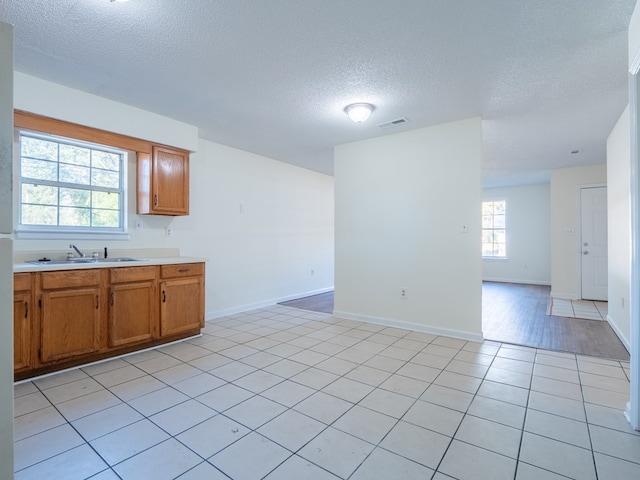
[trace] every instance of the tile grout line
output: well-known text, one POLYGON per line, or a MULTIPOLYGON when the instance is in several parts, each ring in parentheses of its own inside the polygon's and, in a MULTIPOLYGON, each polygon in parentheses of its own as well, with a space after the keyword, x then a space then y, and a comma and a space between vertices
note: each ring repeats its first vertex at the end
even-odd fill
MULTIPOLYGON (((34 383, 34 385, 38 390, 42 394, 47 398, 51 405, 65 421, 68 426, 72 428, 75 433, 83 440, 85 445, 86 445, 103 461, 106 466, 107 464, 107 469, 102 470, 93 475, 89 478, 102 473, 107 470, 111 470, 118 478, 122 478, 115 472, 112 467, 76 428, 58 408, 56 404, 55 404, 48 398, 44 392, 38 385, 34 383)), ((80 445, 55 455, 52 457, 47 458, 26 467, 22 470, 26 469, 50 459, 79 447, 80 445)))
POLYGON ((519 468, 521 461, 520 459, 522 451, 522 447, 524 439, 525 429, 529 411, 529 405, 531 393, 531 387, 532 389, 536 362, 535 361, 537 357, 538 353, 538 349, 536 349, 532 366, 531 376, 529 382, 527 390, 527 397, 523 419, 522 421, 520 439, 516 458, 516 462, 513 479, 516 480, 519 468))
MULTIPOLYGON (((365 349, 361 350, 356 347, 357 345, 366 341, 370 341, 369 338, 383 331, 384 328, 375 332, 369 331, 370 330, 359 329, 357 323, 356 326, 352 326, 348 329, 334 335, 330 339, 322 340, 315 345, 319 345, 325 343, 330 343, 344 347, 345 346, 338 343, 332 343, 331 339, 344 335, 358 340, 357 342, 349 346, 344 348, 340 351, 327 356, 327 358, 313 364, 309 364, 301 362, 297 362, 298 363, 305 366, 305 368, 291 376, 283 377, 280 375, 269 372, 264 369, 273 364, 263 365, 259 368, 252 365, 243 361, 252 355, 259 353, 270 353, 265 351, 268 349, 255 348, 256 352, 237 359, 227 357, 231 363, 238 362, 245 365, 248 365, 255 370, 254 371, 243 375, 230 381, 223 379, 225 378, 216 377, 215 374, 211 373, 211 370, 203 370, 200 368, 193 366, 189 362, 193 360, 186 361, 174 356, 169 352, 159 352, 161 353, 175 359, 180 362, 181 365, 189 365, 197 369, 200 372, 195 375, 206 374, 210 375, 216 378, 220 378, 225 383, 213 389, 207 391, 209 392, 230 384, 238 388, 242 388, 246 390, 251 393, 251 397, 235 404, 229 407, 223 411, 218 411, 209 406, 205 404, 203 404, 213 411, 218 413, 217 414, 230 419, 242 425, 242 422, 238 422, 226 416, 224 412, 255 397, 265 398, 270 401, 277 403, 278 405, 282 405, 285 409, 284 411, 260 425, 255 428, 248 427, 249 433, 255 433, 263 437, 276 444, 280 445, 279 443, 263 435, 259 432, 257 430, 266 424, 277 418, 287 412, 291 410, 297 405, 316 393, 320 392, 324 393, 328 395, 335 396, 331 393, 327 392, 323 392, 324 389, 336 382, 343 379, 348 380, 354 381, 372 387, 372 391, 379 389, 385 390, 381 385, 383 385, 387 379, 397 375, 404 377, 405 376, 397 372, 412 361, 415 357, 421 353, 428 353, 423 351, 429 346, 434 345, 442 347, 454 349, 454 348, 448 345, 442 345, 434 343, 440 336, 434 336, 429 342, 424 344, 419 350, 406 349, 414 353, 413 355, 407 359, 399 359, 392 357, 388 357, 380 353, 390 347, 395 346, 395 344, 402 340, 408 340, 406 337, 413 333, 412 331, 406 331, 401 337, 396 337, 393 343, 389 344, 378 344, 384 346, 383 350, 376 353, 365 349), (329 383, 325 385, 320 388, 313 387, 309 387, 301 383, 297 382, 292 378, 299 374, 308 371, 313 368, 318 369, 324 372, 334 375, 334 373, 317 367, 318 363, 321 363, 332 358, 336 358, 340 360, 344 360, 350 362, 352 362, 356 365, 347 371, 339 375, 329 383), (263 396, 264 392, 286 381, 290 381, 304 386, 308 388, 312 388, 314 392, 310 395, 300 400, 296 403, 290 406, 282 404, 276 400, 272 400, 267 397, 263 396), (254 390, 249 390, 234 383, 239 380, 256 372, 263 372, 282 378, 279 382, 266 388, 261 390, 257 394, 254 390), (388 375, 387 376, 386 379, 382 381, 373 385, 369 383, 361 381, 360 379, 350 378, 346 376, 360 367, 365 367, 380 371, 388 375), (373 366, 369 366, 365 364, 373 358, 379 357, 377 356, 384 356, 385 358, 397 360, 403 364, 391 371, 386 370, 373 366), (371 354, 366 360, 362 361, 347 360, 340 357, 338 355, 343 352, 352 348, 367 354, 371 354), (351 337, 348 333, 353 331, 358 330, 369 333, 366 337, 362 337, 358 336, 351 337)), ((400 421, 407 421, 403 420, 408 412, 417 404, 419 400, 421 400, 427 403, 432 403, 427 400, 422 400, 421 397, 426 391, 434 385, 436 385, 435 382, 446 370, 453 362, 460 353, 468 350, 464 350, 465 346, 470 345, 468 344, 472 343, 467 341, 461 346, 455 348, 456 352, 454 356, 449 358, 447 363, 441 367, 433 367, 426 365, 416 363, 416 365, 419 365, 430 368, 436 368, 440 370, 439 372, 433 380, 427 384, 426 388, 423 390, 421 394, 416 397, 410 396, 412 400, 411 404, 402 415, 398 418, 392 417, 396 419, 391 427, 386 433, 376 444, 372 444, 368 441, 363 439, 343 430, 341 430, 334 426, 337 421, 349 412, 357 405, 362 408, 369 409, 367 407, 360 405, 363 399, 367 397, 369 394, 365 395, 365 397, 361 398, 356 402, 351 405, 348 409, 339 416, 332 420, 331 424, 324 424, 324 428, 314 436, 296 450, 292 452, 292 451, 282 445, 291 455, 288 456, 281 462, 273 468, 266 474, 268 475, 292 457, 297 455, 297 451, 298 452, 316 438, 324 432, 330 427, 335 428, 362 441, 369 443, 373 445, 373 449, 368 453, 362 461, 349 475, 349 477, 353 476, 367 459, 369 458, 374 451, 378 448, 384 449, 386 451, 391 451, 381 446, 381 444, 394 428, 398 425, 400 421)), ((461 426, 463 421, 468 415, 471 416, 468 412, 474 400, 480 396, 479 391, 483 383, 488 380, 486 378, 498 355, 501 348, 509 348, 506 346, 510 344, 499 343, 499 346, 496 352, 492 356, 491 362, 487 365, 478 364, 474 362, 467 362, 466 360, 458 359, 458 361, 471 365, 481 365, 487 367, 482 377, 476 377, 472 375, 468 375, 465 373, 458 373, 453 370, 447 372, 455 373, 455 374, 463 376, 468 376, 472 378, 480 378, 480 385, 476 388, 471 400, 466 408, 464 412, 461 412, 463 416, 457 426, 455 431, 450 438, 448 445, 441 457, 437 467, 434 471, 434 475, 436 473, 447 453, 452 444, 455 437, 461 426)), ((199 394, 195 397, 189 395, 174 387, 175 382, 172 384, 157 377, 155 375, 160 372, 165 371, 178 365, 167 367, 161 370, 157 371, 152 374, 148 373, 140 368, 135 364, 128 362, 131 366, 135 366, 139 370, 143 372, 144 374, 157 380, 165 386, 161 388, 168 387, 181 393, 187 397, 187 399, 183 401, 159 411, 154 413, 153 415, 160 413, 168 409, 184 403, 192 399, 200 402, 196 397, 203 395, 208 392, 199 394)), ((525 431, 524 425, 525 425, 527 416, 530 409, 529 405, 530 405, 533 377, 534 379, 533 370, 532 372, 527 390, 527 400, 525 408, 525 415, 523 419, 523 424, 521 429, 521 434, 520 443, 518 447, 518 452, 516 460, 516 466, 515 473, 517 476, 518 466, 520 461, 520 457, 523 439, 525 431)), ((323 328, 315 329, 314 332, 309 332, 305 334, 300 334, 296 333, 296 337, 288 340, 279 341, 278 345, 286 344, 291 345, 298 347, 299 346, 294 344, 288 343, 300 338, 307 337, 317 331, 317 332, 328 329, 332 326, 340 326, 338 322, 324 322, 320 319, 319 321, 326 324, 323 328)), ((581 395, 584 412, 587 425, 589 428, 590 441, 592 456, 594 463, 594 468, 597 476, 597 467, 595 461, 595 452, 593 449, 593 444, 591 438, 591 431, 590 427, 591 425, 588 420, 586 413, 586 400, 585 402, 583 387, 582 383, 582 379, 579 375, 579 383, 581 390, 581 395)), ((237 330, 238 334, 227 335, 224 337, 219 337, 214 333, 210 334, 219 339, 229 338, 235 335, 239 335, 243 333, 247 333, 250 334, 251 332, 264 327, 263 323, 264 324, 268 317, 266 318, 253 321, 257 327, 255 328, 249 328, 241 330, 237 330)), ((104 460, 85 438, 80 433, 71 423, 51 401, 45 396, 45 397, 51 406, 57 411, 74 430, 92 449, 98 456, 100 458, 104 461, 104 460)), ((107 387, 98 380, 96 380, 94 376, 83 371, 87 376, 87 377, 91 378, 96 382, 104 389, 114 395, 124 404, 129 405, 129 403, 132 399, 126 401, 113 392, 111 391, 111 387, 107 387)), ((304 323, 296 322, 287 322, 283 321, 278 323, 287 323, 289 326, 285 328, 281 328, 276 332, 272 335, 293 329, 299 326, 304 326, 305 324, 315 320, 310 320, 304 323)), ((298 354, 296 353, 283 357, 278 355, 270 354, 271 355, 278 356, 279 358, 275 363, 281 362, 284 360, 288 360, 292 362, 296 362, 295 360, 290 360, 290 356, 291 357, 298 354)), ((180 442, 176 437, 167 431, 159 425, 157 425, 160 429, 166 432, 170 437, 159 444, 172 438, 179 442, 180 442)), ((244 346, 254 340, 246 340, 246 339, 242 342, 234 342, 237 346, 241 345, 244 346)), ((536 349, 536 355, 532 364, 533 369, 537 364, 537 357, 539 354, 540 349, 536 349)), ((299 353, 308 351, 312 351, 313 346, 308 347, 303 347, 299 353)), ((626 379, 626 372, 625 372, 621 362, 618 361, 617 364, 618 368, 621 368, 626 379)), ((148 416, 143 413, 142 415, 144 419, 148 420, 156 425, 151 418, 151 416, 148 416)), ((579 365, 577 361, 577 357, 574 353, 572 357, 576 360, 577 368, 578 376, 580 372, 579 365)), ((469 444, 479 448, 496 454, 503 455, 473 444, 469 444)), ((402 455, 392 452, 393 453, 412 462, 416 462, 416 461, 402 455)), ((38 392, 44 395, 44 392, 41 388, 34 384, 34 386, 38 392)), ((196 453, 186 445, 183 444, 188 450, 193 452, 196 456, 202 459, 202 457, 196 453)), ((219 450, 222 451, 229 447, 241 439, 239 439, 219 450)), ((203 462, 199 463, 195 466, 191 468, 195 468, 202 463, 210 463, 207 459, 203 459, 203 462)), ((233 325, 220 330, 221 331, 229 329, 236 330, 233 325)), ((431 431, 435 431, 428 428, 408 422, 411 424, 431 431)), ((325 468, 313 462, 309 462, 326 471, 328 471, 325 468)), ((523 360, 506 357, 502 357, 510 360, 519 361, 523 360)), ((67 383, 71 383, 78 380, 71 380, 70 382, 66 382, 56 386, 64 385, 67 383)), ((111 467, 105 460, 105 463, 112 472, 114 467, 111 467)), ((134 397, 134 399, 145 395, 154 392, 150 392, 134 397)), ((498 382, 502 384, 516 387, 508 383, 498 382)), ((471 353, 481 354, 479 351, 473 352, 470 350, 468 351, 471 353)), ((602 375, 598 373, 593 375, 608 377, 607 375, 602 375)), ((155 445, 143 451, 151 449, 160 444, 155 445)), ((121 463, 133 457, 128 457, 128 458, 118 463, 121 463)), ((387 391, 394 393, 399 393, 392 390, 387 390, 387 391)), ((564 368, 562 367, 558 367, 551 365, 549 365, 555 368, 564 368)), ((337 399, 345 400, 340 397, 336 396, 337 399)), ((200 346, 197 344, 190 344, 194 346, 200 346)), ((214 351, 208 350, 212 353, 218 353, 214 351)), ((143 452, 138 452, 133 456, 137 455, 143 452)), ((447 408, 450 409, 450 407, 443 406, 443 408, 447 408)), ((299 412, 302 415, 306 415, 305 413, 299 412)), ((278 314, 274 314, 273 317, 278 316, 278 314)), ((372 410, 372 411, 383 414, 383 413, 372 410)), ((87 415, 83 416, 78 418, 83 418, 87 416, 87 415)), ((200 422, 196 424, 197 425, 204 423, 200 422)), ((133 407, 130 407, 137 411, 139 411, 133 407)), ((606 426, 602 428, 610 429, 606 426)), ((310 338, 318 339, 319 338, 309 337, 310 338)), ((202 357, 196 357, 194 360, 202 357)), ((414 377, 405 377, 411 379, 414 377)), ((353 403, 351 401, 347 400, 349 403, 353 403)), ((553 377, 544 377, 549 378, 553 379, 553 377)), ((123 383, 119 383, 115 386, 122 384, 123 383)), ((206 356, 210 354, 206 354, 202 356, 206 356)), ((458 390, 457 388, 453 388, 454 390, 458 390)), ((397 348, 404 348, 402 347, 394 347, 397 348)), ((323 353, 323 356, 328 354, 323 353)), ((444 388, 452 388, 450 387, 443 387, 444 388)), ((508 458, 513 458, 511 457, 505 456, 508 458)), ((121 368, 127 368, 126 367, 119 367, 121 368)), ((266 338, 265 336, 260 338, 266 338)), ((441 338, 447 338, 446 336, 441 338)), ((227 348, 233 348, 232 346, 227 348)), ((254 348, 253 346, 248 348, 254 348)), ((317 353, 321 353, 323 352, 315 352, 317 353)), ((614 378, 613 376, 608 378, 614 378)), ((80 398, 79 396, 74 398, 80 398)), ((215 455, 220 452, 218 452, 213 455, 215 455)), ((100 372, 103 373, 108 373, 106 372, 100 372)), ((90 414, 99 412, 94 412, 90 414)), ((193 428, 194 426, 188 428, 193 428)), ((453 409, 451 410, 458 411, 453 409)), ((223 356, 225 355, 219 354, 223 356)), ((102 409, 101 411, 106 409, 102 409)), ((104 472, 105 470, 101 471, 104 472)), ((184 474, 185 472, 181 473, 184 474)))

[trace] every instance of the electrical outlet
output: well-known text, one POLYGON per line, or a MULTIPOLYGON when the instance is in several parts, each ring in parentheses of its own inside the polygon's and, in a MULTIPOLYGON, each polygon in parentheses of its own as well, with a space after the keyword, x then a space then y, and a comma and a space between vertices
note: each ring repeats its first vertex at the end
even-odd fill
POLYGON ((172 228, 170 227, 166 227, 165 232, 165 236, 167 237, 171 237, 172 235, 172 228))
POLYGON ((400 298, 404 300, 408 298, 407 297, 408 293, 406 288, 401 288, 400 291, 400 298))
POLYGON ((463 223, 462 225, 461 223, 460 232, 463 233, 468 233, 469 229, 468 223, 463 223))
POLYGON ((141 219, 137 219, 135 222, 135 228, 138 229, 142 229, 144 225, 143 226, 143 221, 141 219))

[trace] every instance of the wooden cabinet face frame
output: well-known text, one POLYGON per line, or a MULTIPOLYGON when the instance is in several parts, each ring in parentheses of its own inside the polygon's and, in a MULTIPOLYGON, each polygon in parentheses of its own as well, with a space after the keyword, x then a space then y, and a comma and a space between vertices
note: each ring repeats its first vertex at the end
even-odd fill
POLYGON ((14 349, 14 370, 20 379, 91 361, 182 338, 195 334, 204 326, 204 263, 146 266, 79 269, 14 274, 14 349))

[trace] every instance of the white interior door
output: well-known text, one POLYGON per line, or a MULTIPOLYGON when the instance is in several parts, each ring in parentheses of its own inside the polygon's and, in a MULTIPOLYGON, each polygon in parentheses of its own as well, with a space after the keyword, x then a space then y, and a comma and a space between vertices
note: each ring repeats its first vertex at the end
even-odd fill
POLYGON ((607 240, 607 187, 595 187, 593 188, 582 188, 580 192, 581 202, 581 271, 582 299, 607 301, 608 291, 608 263, 607 240))

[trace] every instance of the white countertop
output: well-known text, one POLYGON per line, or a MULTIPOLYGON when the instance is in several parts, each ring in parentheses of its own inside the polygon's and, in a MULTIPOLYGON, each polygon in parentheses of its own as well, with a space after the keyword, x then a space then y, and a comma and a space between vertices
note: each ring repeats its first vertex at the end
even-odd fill
POLYGON ((206 262, 207 258, 197 257, 190 257, 182 256, 143 258, 135 256, 136 261, 119 262, 115 261, 113 262, 105 261, 85 263, 53 264, 53 265, 48 264, 18 263, 13 263, 13 269, 14 273, 51 271, 88 269, 103 268, 126 267, 173 264, 196 263, 206 262))

